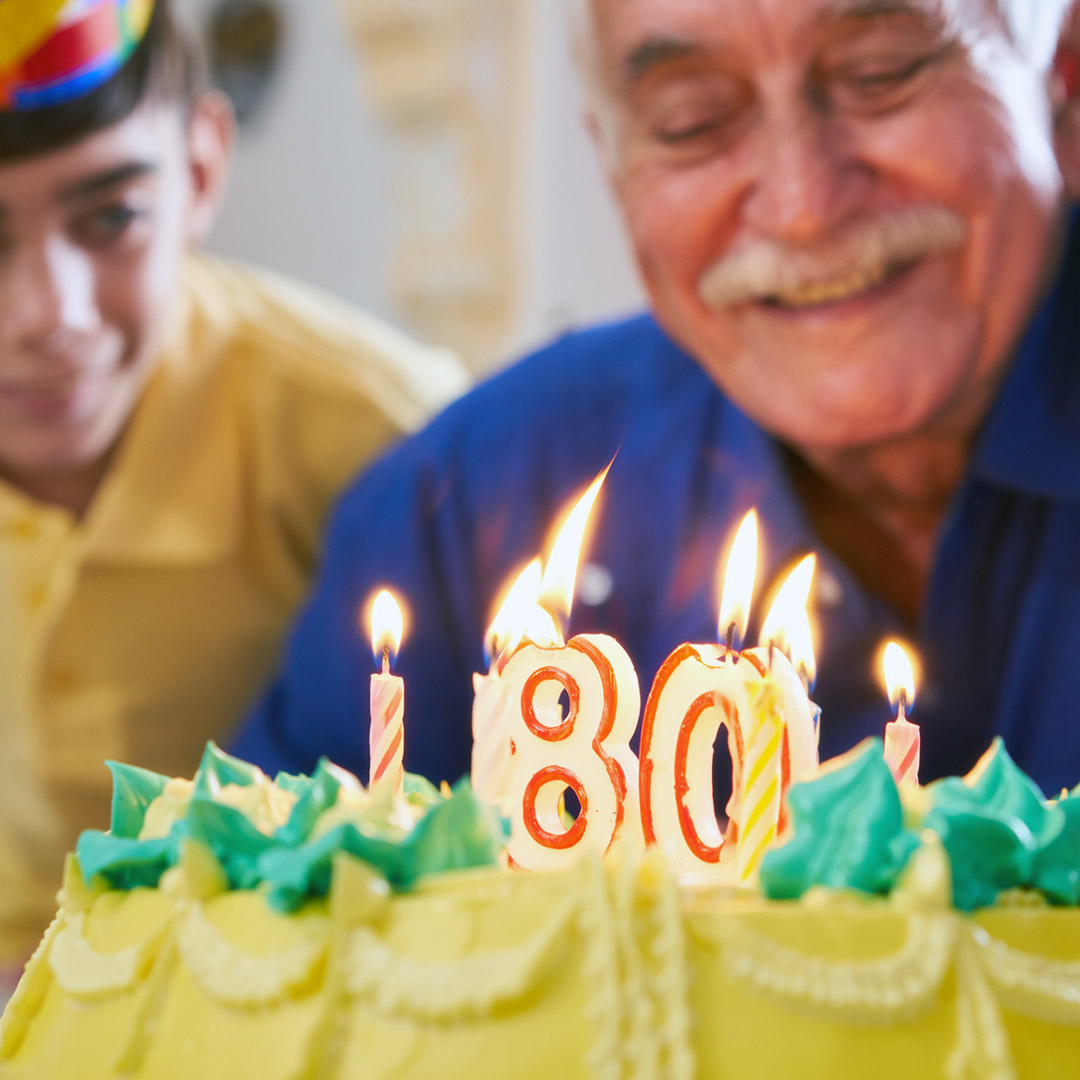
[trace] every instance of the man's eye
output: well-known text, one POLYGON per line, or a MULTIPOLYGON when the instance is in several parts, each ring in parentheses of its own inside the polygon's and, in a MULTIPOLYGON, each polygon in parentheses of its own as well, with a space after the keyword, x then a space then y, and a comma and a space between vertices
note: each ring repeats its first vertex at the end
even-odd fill
POLYGON ((920 57, 900 63, 852 66, 835 71, 831 80, 841 93, 855 101, 873 105, 887 104, 911 88, 919 75, 929 67, 934 58, 929 56, 920 57))
POLYGON ((656 132, 656 136, 660 142, 669 145, 680 145, 713 134, 723 127, 723 122, 717 119, 709 118, 680 123, 662 125, 656 132))
POLYGON ((680 110, 673 110, 670 114, 658 118, 652 128, 655 139, 661 144, 672 147, 695 146, 701 144, 723 144, 735 138, 743 110, 724 106, 711 106, 707 108, 680 110))

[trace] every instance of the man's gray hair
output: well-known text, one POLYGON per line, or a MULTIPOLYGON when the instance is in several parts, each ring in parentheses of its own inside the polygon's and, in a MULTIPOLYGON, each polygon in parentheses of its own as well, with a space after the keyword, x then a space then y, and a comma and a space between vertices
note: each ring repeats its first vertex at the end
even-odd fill
POLYGON ((1065 18, 1073 0, 995 0, 1012 37, 1036 65, 1041 68, 1049 68, 1055 55, 1065 18))
MULTIPOLYGON (((941 0, 947 14, 954 16, 972 5, 982 5, 985 16, 995 8, 1011 39, 1037 69, 1048 70, 1053 61, 1066 16, 1074 0, 941 0)), ((593 118, 612 162, 618 161, 619 147, 611 101, 603 90, 595 31, 595 17, 592 0, 566 0, 572 34, 572 47, 593 118)))
MULTIPOLYGON (((1073 0, 990 0, 997 8, 1012 38, 1038 67, 1049 67, 1055 53, 1064 20, 1073 0)), ((595 63, 592 0, 566 0, 570 12, 575 54, 580 62, 583 73, 589 81, 595 78, 595 63)), ((966 4, 972 0, 944 0, 947 5, 966 4)), ((985 4, 988 0, 974 0, 985 4)))

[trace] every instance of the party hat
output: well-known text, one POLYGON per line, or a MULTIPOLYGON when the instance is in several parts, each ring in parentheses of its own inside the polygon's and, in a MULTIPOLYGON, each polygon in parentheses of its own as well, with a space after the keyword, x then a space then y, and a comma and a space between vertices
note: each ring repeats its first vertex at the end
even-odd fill
POLYGON ((118 71, 144 37, 152 15, 154 0, 0 0, 0 111, 26 111, 64 104, 90 93, 118 71))

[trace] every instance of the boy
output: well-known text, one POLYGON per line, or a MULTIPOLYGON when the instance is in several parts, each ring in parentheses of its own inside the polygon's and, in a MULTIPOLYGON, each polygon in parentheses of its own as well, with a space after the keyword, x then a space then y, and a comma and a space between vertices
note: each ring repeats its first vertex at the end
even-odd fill
POLYGON ((202 86, 197 65, 173 23, 169 0, 9 0, 0 6, 0 969, 26 957, 53 911, 63 856, 81 828, 106 822, 111 783, 102 761, 116 757, 172 774, 190 774, 208 737, 222 738, 275 661, 281 634, 309 582, 324 514, 339 487, 376 452, 463 388, 463 372, 451 356, 417 347, 385 327, 302 289, 185 254, 209 232, 225 184, 232 128, 228 105, 202 86))

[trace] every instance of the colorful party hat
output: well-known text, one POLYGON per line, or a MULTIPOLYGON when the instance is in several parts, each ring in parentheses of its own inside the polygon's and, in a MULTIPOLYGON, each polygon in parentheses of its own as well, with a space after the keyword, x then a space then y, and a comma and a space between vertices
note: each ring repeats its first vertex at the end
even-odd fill
POLYGON ((90 93, 118 71, 144 37, 152 15, 154 0, 0 0, 0 111, 26 111, 64 104, 90 93))

